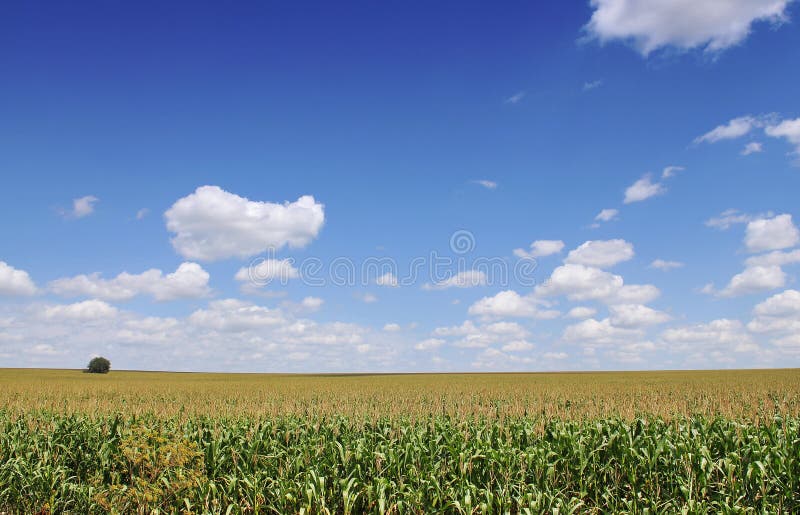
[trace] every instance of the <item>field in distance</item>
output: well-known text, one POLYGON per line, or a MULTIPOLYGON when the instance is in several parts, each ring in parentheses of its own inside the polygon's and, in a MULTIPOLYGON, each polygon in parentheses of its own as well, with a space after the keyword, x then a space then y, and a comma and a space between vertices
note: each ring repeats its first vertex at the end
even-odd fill
POLYGON ((629 419, 644 414, 666 418, 697 415, 718 416, 751 421, 776 414, 800 415, 800 369, 761 370, 628 372, 482 374, 301 375, 185 373, 113 371, 107 375, 86 374, 75 370, 1 369, 0 374, 0 406, 11 413, 45 410, 65 413, 108 414, 151 414, 161 417, 200 415, 266 417, 293 415, 337 416, 364 419, 449 415, 457 417, 520 417, 579 419, 618 417, 629 419))

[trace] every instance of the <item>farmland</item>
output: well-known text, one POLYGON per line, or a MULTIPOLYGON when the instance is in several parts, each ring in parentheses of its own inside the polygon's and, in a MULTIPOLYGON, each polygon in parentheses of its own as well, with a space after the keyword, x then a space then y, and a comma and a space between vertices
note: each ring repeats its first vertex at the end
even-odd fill
POLYGON ((336 376, 122 372, 99 376, 64 370, 2 370, 0 380, 0 511, 64 513, 149 512, 236 513, 442 513, 637 512, 797 511, 800 507, 800 372, 794 370, 548 374, 359 375, 336 376))

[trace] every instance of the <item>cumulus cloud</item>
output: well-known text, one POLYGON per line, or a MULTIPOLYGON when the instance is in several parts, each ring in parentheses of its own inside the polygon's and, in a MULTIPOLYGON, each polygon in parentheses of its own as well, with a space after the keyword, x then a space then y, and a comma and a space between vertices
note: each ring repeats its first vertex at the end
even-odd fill
POLYGON ((391 287, 398 287, 398 279, 392 272, 388 272, 376 278, 376 283, 378 286, 391 287))
POLYGON ((741 321, 728 319, 717 319, 705 324, 700 324, 668 329, 662 332, 661 339, 677 350, 698 350, 696 346, 702 346, 708 348, 720 348, 737 352, 744 352, 756 350, 757 348, 741 321))
POLYGON ((599 321, 591 318, 581 322, 565 327, 562 338, 566 341, 595 345, 608 345, 634 341, 642 339, 645 333, 639 329, 617 327, 613 325, 611 320, 607 318, 599 321))
POLYGON ((775 251, 764 254, 749 257, 745 262, 748 267, 757 266, 762 266, 766 267, 773 266, 781 266, 791 264, 800 263, 800 249, 790 251, 775 251))
POLYGON ((94 211, 94 204, 100 200, 96 197, 89 195, 79 198, 73 199, 73 208, 69 215, 73 218, 82 218, 91 215, 94 211))
POLYGON ((515 104, 519 103, 525 96, 527 94, 523 91, 520 91, 515 94, 505 99, 504 103, 509 104, 515 104))
POLYGON ((616 209, 607 208, 601 210, 595 217, 595 221, 606 222, 616 219, 618 217, 619 211, 616 209))
POLYGON ((745 244, 749 252, 753 253, 772 250, 778 250, 795 246, 800 242, 800 232, 793 222, 791 214, 782 214, 771 218, 767 218, 757 219, 749 222, 746 229, 745 244))
POLYGON ((729 209, 724 211, 720 215, 708 219, 705 223, 706 226, 722 230, 727 230, 732 226, 738 224, 745 224, 756 219, 775 216, 771 211, 760 215, 754 215, 741 212, 736 209, 729 209))
POLYGON ((470 315, 486 318, 495 318, 512 317, 519 318, 552 319, 559 315, 558 311, 546 309, 546 304, 541 300, 529 295, 523 296, 512 290, 507 290, 490 297, 485 297, 472 304, 468 311, 470 315))
POLYGON ((583 319, 593 317, 598 311, 594 308, 583 306, 578 306, 569 310, 565 316, 568 318, 579 319, 583 319))
POLYGON ((294 267, 294 260, 290 258, 280 259, 269 258, 256 261, 249 266, 240 268, 234 276, 235 280, 253 287, 265 285, 276 282, 282 285, 286 284, 290 279, 294 279, 300 276, 298 269, 294 267))
POLYGON ((26 271, 15 268, 3 261, 0 261, 0 296, 29 296, 37 293, 37 287, 26 271))
POLYGON ((610 322, 613 326, 628 328, 636 328, 663 323, 667 321, 671 318, 668 314, 640 304, 618 304, 609 307, 610 317, 610 322))
POLYGON ((761 142, 748 142, 744 147, 740 153, 741 155, 746 156, 756 153, 759 153, 763 151, 763 148, 761 142))
POLYGON ((538 297, 564 296, 573 301, 599 300, 609 304, 644 304, 653 300, 660 295, 660 291, 655 286, 647 284, 642 285, 636 284, 625 285, 621 276, 593 267, 576 264, 565 264, 555 269, 548 280, 534 289, 534 294, 538 297))
POLYGON ((361 371, 394 370, 405 365, 404 358, 411 356, 412 345, 397 334, 383 332, 377 336, 369 328, 346 322, 321 322, 297 316, 295 310, 263 306, 236 299, 213 301, 186 317, 154 317, 116 308, 103 301, 92 299, 72 304, 0 305, 0 363, 33 366, 81 367, 94 355, 109 355, 118 368, 177 370, 260 371, 361 371), (54 351, 52 360, 45 354, 33 354, 33 345, 46 345, 54 351), (14 352, 14 361, 10 362, 7 350, 14 352))
POLYGON ((669 47, 681 50, 701 49, 709 53, 718 52, 744 41, 750 33, 754 23, 763 22, 778 24, 786 20, 786 8, 791 0, 716 0, 701 2, 689 0, 654 0, 650 1, 610 0, 591 0, 593 13, 585 29, 590 36, 602 42, 617 40, 630 43, 645 57, 655 50, 669 47))
POLYGON ((601 299, 611 297, 623 287, 623 277, 599 269, 578 264, 567 264, 556 268, 546 282, 536 287, 534 292, 539 296, 554 296, 565 295, 571 300, 581 301, 601 299))
POLYGON ((525 340, 529 333, 525 328, 514 322, 498 322, 479 326, 468 320, 458 326, 442 327, 436 328, 431 335, 435 338, 454 338, 451 342, 452 346, 463 348, 484 348, 496 344, 507 344, 511 342, 525 340))
POLYGON ((315 311, 319 310, 324 303, 324 301, 322 298, 311 296, 305 296, 300 303, 300 305, 304 310, 309 311, 315 311))
POLYGON ((395 323, 388 323, 384 325, 383 330, 383 331, 390 332, 397 332, 401 330, 401 328, 399 324, 395 323))
POLYGON ((770 125, 765 128, 765 132, 768 136, 776 138, 784 138, 790 143, 795 146, 795 153, 800 153, 800 117, 792 120, 784 120, 779 123, 774 125, 770 125))
POLYGON ((147 208, 143 208, 138 210, 135 216, 136 220, 141 220, 145 218, 149 213, 149 209, 147 208))
POLYGON ((57 279, 49 283, 48 288, 52 292, 65 297, 87 297, 115 301, 129 300, 139 295, 149 295, 160 302, 183 298, 200 298, 211 294, 208 286, 209 274, 198 263, 186 262, 179 265, 175 272, 164 275, 160 269, 150 269, 140 274, 121 273, 112 279, 103 279, 99 273, 57 279))
POLYGON ((462 288, 468 288, 486 285, 487 281, 486 273, 480 270, 470 270, 459 272, 455 275, 445 280, 431 284, 424 285, 423 288, 428 290, 435 289, 462 288))
POLYGON ((537 240, 530 244, 530 251, 518 248, 513 251, 514 255, 521 258, 532 258, 543 257, 559 253, 564 247, 564 242, 560 240, 537 240))
POLYGON ((590 91, 598 88, 603 85, 603 80, 601 79, 600 79, 588 82, 584 82, 583 87, 584 88, 582 88, 584 92, 590 91))
POLYGON ((45 319, 66 319, 88 321, 98 319, 106 319, 116 317, 119 311, 116 308, 103 301, 92 299, 76 303, 64 305, 54 305, 45 307, 42 312, 45 319))
POLYGON ((657 269, 663 271, 668 271, 674 269, 683 267, 684 263, 676 261, 671 261, 659 259, 655 259, 649 266, 649 268, 657 269))
POLYGON ((725 288, 719 292, 719 296, 728 297, 746 295, 779 288, 784 286, 786 282, 786 275, 779 266, 751 266, 733 277, 725 288))
POLYGON ((533 350, 535 347, 535 345, 526 340, 514 340, 502 346, 501 349, 504 352, 523 352, 533 350))
POLYGON ((304 247, 316 238, 324 223, 324 206, 311 196, 303 196, 294 202, 276 203, 253 201, 226 191, 216 186, 201 186, 193 193, 176 201, 165 214, 168 230, 176 235, 171 240, 174 249, 186 258, 207 261, 211 261, 234 257, 248 257, 268 249, 278 249, 285 246, 304 247))
POLYGON ((774 333, 779 335, 795 335, 800 334, 800 291, 790 289, 774 295, 756 305, 753 310, 754 317, 748 324, 748 329, 755 333, 774 333))
POLYGON ((666 167, 662 170, 661 179, 668 179, 674 177, 678 173, 685 170, 685 167, 672 165, 666 167))
POLYGON ((445 344, 446 342, 445 340, 437 338, 428 338, 417 343, 414 347, 416 350, 423 351, 435 350, 445 344))
POLYGON ((565 261, 566 263, 590 266, 601 268, 611 267, 619 263, 632 259, 634 255, 633 245, 625 240, 619 239, 601 240, 586 241, 574 250, 570 251, 565 261))
POLYGON ((627 204, 643 201, 649 198, 663 194, 666 192, 666 188, 661 182, 654 182, 651 174, 646 174, 625 190, 624 203, 627 204))
POLYGON ((763 121, 759 118, 748 115, 735 118, 724 124, 719 125, 708 132, 694 139, 694 144, 705 143, 715 143, 723 140, 736 139, 745 135, 755 128, 759 127, 763 127, 763 121))
POLYGON ((487 180, 484 179, 480 180, 473 180, 472 182, 481 186, 487 189, 492 190, 496 189, 498 185, 495 181, 487 180))

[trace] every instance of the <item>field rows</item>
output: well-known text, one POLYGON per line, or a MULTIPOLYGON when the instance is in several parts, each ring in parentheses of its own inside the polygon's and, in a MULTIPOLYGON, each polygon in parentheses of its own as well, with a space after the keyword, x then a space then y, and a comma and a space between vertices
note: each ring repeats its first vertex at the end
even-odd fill
POLYGON ((685 509, 692 513, 734 512, 744 509, 791 513, 800 508, 800 418, 776 418, 768 424, 743 424, 724 419, 692 418, 667 422, 654 418, 632 420, 612 419, 581 422, 518 420, 495 421, 483 420, 458 421, 447 417, 432 417, 423 421, 382 420, 360 424, 344 419, 286 417, 273 420, 192 418, 184 420, 34 414, 20 418, 0 417, 0 505, 17 512, 82 513, 176 511, 215 513, 486 513, 594 512, 673 513, 685 509))

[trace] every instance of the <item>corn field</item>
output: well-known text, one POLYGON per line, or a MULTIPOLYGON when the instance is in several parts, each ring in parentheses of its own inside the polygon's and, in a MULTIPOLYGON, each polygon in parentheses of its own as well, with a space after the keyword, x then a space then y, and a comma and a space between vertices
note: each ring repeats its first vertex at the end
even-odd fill
MULTIPOLYGON (((800 416, 797 412, 797 374, 784 370, 782 392, 771 391, 770 371, 764 373, 760 403, 731 386, 743 380, 734 371, 713 380, 730 382, 727 394, 719 393, 719 406, 735 406, 725 395, 751 403, 750 413, 681 412, 676 404, 671 411, 624 416, 606 413, 590 416, 572 411, 571 397, 560 397, 554 415, 534 404, 528 413, 517 413, 521 399, 503 405, 504 394, 513 399, 514 393, 498 378, 496 390, 476 394, 475 400, 491 406, 469 415, 444 411, 436 391, 427 392, 424 403, 403 386, 403 378, 384 377, 413 399, 407 412, 372 392, 373 403, 385 403, 390 414, 374 417, 371 407, 360 416, 342 409, 314 410, 314 402, 327 406, 327 390, 307 391, 304 400, 283 414, 214 414, 188 409, 189 399, 168 415, 155 399, 149 414, 141 404, 131 411, 123 400, 95 411, 83 408, 93 396, 73 399, 80 406, 40 407, 32 394, 28 409, 9 401, 0 411, 0 513, 303 513, 312 514, 389 513, 792 513, 800 511, 800 416)), ((114 391, 113 374, 105 378, 74 377, 64 390, 76 396, 76 384, 86 382, 85 393, 102 383, 114 391)), ((321 378, 338 392, 337 377, 321 378)), ((424 377, 448 386, 448 376, 424 377)), ((475 378, 475 389, 480 392, 486 375, 475 378)), ((21 390, 0 393, 20 400, 21 390)), ((525 391, 525 375, 516 379, 525 391)), ((219 400, 210 388, 207 398, 219 400)), ((648 397, 647 387, 636 394, 648 397)), ((592 374, 579 380, 591 382, 592 374)))

